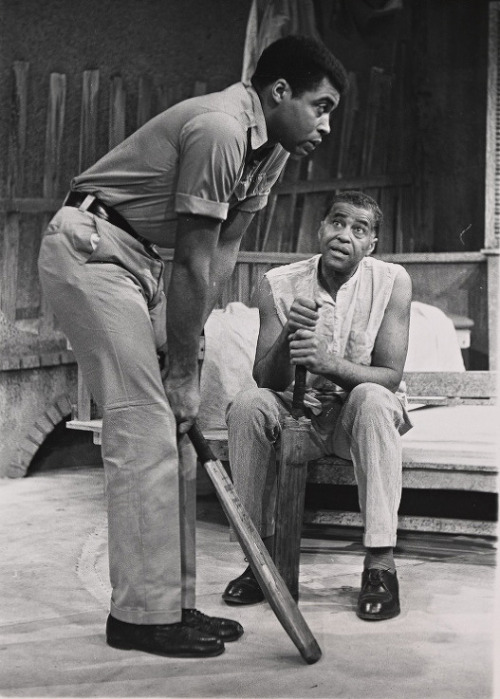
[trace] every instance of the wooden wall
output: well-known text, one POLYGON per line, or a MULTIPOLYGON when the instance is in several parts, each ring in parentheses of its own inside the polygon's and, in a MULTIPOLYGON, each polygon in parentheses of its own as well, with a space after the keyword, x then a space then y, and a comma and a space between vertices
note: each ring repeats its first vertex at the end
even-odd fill
MULTIPOLYGON (((489 368, 488 272, 486 256, 481 253, 456 253, 426 254, 405 254, 377 255, 382 259, 400 264, 408 271, 413 283, 413 300, 436 306, 449 315, 463 316, 474 320, 474 326, 471 333, 471 346, 467 353, 467 368, 471 370, 484 370, 489 368)), ((219 300, 218 307, 223 308, 232 301, 240 301, 249 306, 255 306, 255 292, 262 277, 270 268, 289 263, 310 256, 303 253, 267 253, 241 252, 234 272, 219 300)), ((170 276, 172 257, 172 251, 165 250, 162 255, 166 264, 165 282, 167 287, 170 276)))

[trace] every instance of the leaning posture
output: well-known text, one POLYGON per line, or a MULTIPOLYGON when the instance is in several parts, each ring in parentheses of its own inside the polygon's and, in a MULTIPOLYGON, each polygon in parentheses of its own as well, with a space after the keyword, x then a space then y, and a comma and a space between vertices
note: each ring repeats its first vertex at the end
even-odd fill
POLYGON ((330 131, 329 119, 346 85, 345 69, 319 41, 291 35, 274 43, 263 52, 250 85, 238 83, 221 92, 186 100, 159 114, 71 182, 71 191, 46 231, 38 262, 43 291, 70 341, 85 380, 103 414, 102 444, 108 508, 111 605, 106 631, 109 646, 181 657, 220 655, 226 642, 238 639, 244 631, 236 621, 205 615, 195 608, 195 507, 196 459, 185 435, 196 417, 200 402, 197 359, 200 335, 205 322, 234 266, 241 239, 254 214, 266 205, 268 196, 290 153, 302 156, 312 151, 330 131), (164 293, 164 264, 155 246, 175 246, 172 271, 166 297, 164 293))

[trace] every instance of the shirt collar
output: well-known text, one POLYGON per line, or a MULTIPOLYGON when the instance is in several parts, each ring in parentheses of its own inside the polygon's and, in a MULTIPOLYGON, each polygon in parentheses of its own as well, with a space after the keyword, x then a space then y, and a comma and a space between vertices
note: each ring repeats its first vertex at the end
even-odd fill
POLYGON ((247 93, 250 99, 251 107, 247 112, 248 126, 250 129, 250 142, 252 150, 256 150, 268 141, 268 137, 267 128, 264 114, 259 97, 253 86, 240 83, 247 93))
MULTIPOLYGON (((319 282, 319 271, 318 271, 321 254, 318 254, 314 260, 315 273, 314 278, 314 289, 316 294, 331 303, 335 303, 328 292, 319 282)), ((364 263, 365 257, 359 264, 355 272, 345 283, 341 285, 340 289, 346 289, 355 284, 359 276, 361 267, 364 263)))

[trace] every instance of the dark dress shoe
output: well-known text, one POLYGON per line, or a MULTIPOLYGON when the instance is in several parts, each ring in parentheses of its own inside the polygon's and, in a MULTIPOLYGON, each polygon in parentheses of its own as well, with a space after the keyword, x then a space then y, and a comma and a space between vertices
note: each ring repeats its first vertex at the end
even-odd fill
POLYGON ((235 641, 243 635, 244 631, 243 627, 236 621, 225 618, 208 616, 195 609, 182 609, 182 622, 188 626, 211 635, 217 636, 225 642, 230 642, 235 641))
POLYGON ((357 616, 364 620, 386 620, 395 617, 400 613, 399 590, 397 575, 395 571, 393 572, 386 570, 372 568, 363 571, 361 585, 361 590, 358 598, 357 609, 357 616))
POLYGON ((243 573, 243 574, 229 583, 222 595, 224 602, 229 605, 250 605, 262 602, 265 598, 257 580, 249 566, 243 573))
POLYGON ((207 657, 219 655, 225 651, 224 643, 219 637, 192 627, 182 621, 174 624, 158 624, 154 625, 134 624, 120 621, 109 615, 107 620, 106 631, 106 639, 109 646, 125 650, 139 650, 159 655, 175 657, 207 657))

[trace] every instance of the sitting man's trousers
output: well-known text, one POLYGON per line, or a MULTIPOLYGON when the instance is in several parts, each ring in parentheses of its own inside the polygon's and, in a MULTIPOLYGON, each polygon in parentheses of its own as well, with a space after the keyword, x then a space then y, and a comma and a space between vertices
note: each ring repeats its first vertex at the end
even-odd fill
POLYGON ((49 225, 41 245, 39 268, 42 290, 71 346, 90 392, 103 411, 102 449, 108 510, 109 560, 112 591, 110 613, 119 620, 140 624, 174 623, 181 620, 181 607, 194 607, 194 554, 196 459, 186 437, 182 439, 180 468, 175 419, 164 391, 156 349, 166 342, 165 296, 163 289, 163 263, 160 257, 125 232, 90 214, 75 208, 63 207, 49 225))
MULTIPOLYGON (((313 460, 325 455, 335 455, 352 461, 357 484, 360 509, 364 524, 364 546, 369 547, 387 547, 396 545, 397 529, 397 515, 400 502, 402 485, 402 451, 401 436, 411 428, 408 415, 400 399, 382 386, 372 383, 363 383, 354 388, 343 402, 333 402, 325 414, 312 419, 312 431, 304 450, 307 460, 313 460)), ((238 494, 262 537, 272 536, 275 526, 276 484, 276 448, 279 444, 283 419, 290 414, 289 407, 273 390, 254 388, 238 394, 227 410, 229 459, 232 476, 238 494)))

